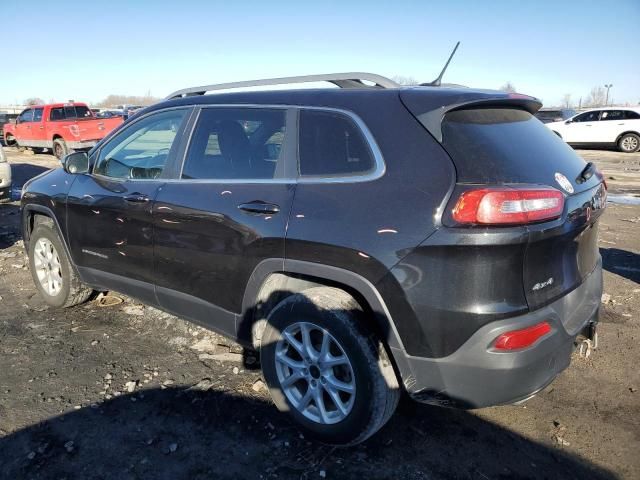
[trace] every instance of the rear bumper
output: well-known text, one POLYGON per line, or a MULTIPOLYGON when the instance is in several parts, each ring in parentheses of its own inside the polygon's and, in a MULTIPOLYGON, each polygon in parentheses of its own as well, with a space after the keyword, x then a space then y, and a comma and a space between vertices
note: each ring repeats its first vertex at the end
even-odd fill
POLYGON ((557 375, 569 365, 575 339, 589 323, 597 322, 602 290, 602 265, 600 259, 595 269, 578 288, 556 301, 536 311, 508 319, 490 323, 481 328, 454 353, 446 357, 434 359, 410 356, 398 349, 392 349, 393 356, 402 374, 404 385, 410 396, 420 402, 467 408, 478 408, 494 405, 514 403, 532 396, 553 381, 557 375), (530 347, 519 351, 506 353, 491 351, 490 347, 495 339, 502 333, 536 324, 544 320, 552 325, 552 332, 530 347))
POLYGON ((68 147, 75 150, 90 149, 94 147, 97 144, 98 140, 86 140, 84 141, 71 141, 67 142, 68 147))

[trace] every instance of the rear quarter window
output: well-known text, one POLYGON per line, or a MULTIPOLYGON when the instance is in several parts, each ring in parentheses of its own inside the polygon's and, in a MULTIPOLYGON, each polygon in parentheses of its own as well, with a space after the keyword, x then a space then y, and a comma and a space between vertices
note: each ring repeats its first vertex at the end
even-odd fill
POLYGON ((325 177, 362 175, 371 172, 375 169, 375 162, 368 144, 361 131, 354 121, 345 115, 337 112, 302 110, 300 114, 299 147, 299 172, 301 176, 325 177))

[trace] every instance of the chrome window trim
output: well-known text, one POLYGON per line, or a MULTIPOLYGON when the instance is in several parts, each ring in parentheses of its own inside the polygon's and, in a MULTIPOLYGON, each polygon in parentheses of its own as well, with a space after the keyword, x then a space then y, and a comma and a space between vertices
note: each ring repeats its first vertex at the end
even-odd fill
MULTIPOLYGON (((363 135, 374 158, 375 168, 362 174, 327 176, 305 176, 299 175, 295 178, 265 179, 165 179, 166 184, 178 182, 187 183, 236 184, 297 184, 354 183, 373 181, 381 178, 386 172, 386 166, 381 152, 372 134, 362 119, 355 113, 344 109, 331 107, 279 104, 194 104, 195 107, 200 109, 189 133, 188 145, 181 160, 180 177, 181 177, 189 146, 202 109, 217 108, 249 108, 253 109, 314 110, 330 112, 345 115, 352 120, 363 135)), ((297 163, 300 157, 296 156, 297 163)), ((299 132, 293 133, 297 136, 299 132)))

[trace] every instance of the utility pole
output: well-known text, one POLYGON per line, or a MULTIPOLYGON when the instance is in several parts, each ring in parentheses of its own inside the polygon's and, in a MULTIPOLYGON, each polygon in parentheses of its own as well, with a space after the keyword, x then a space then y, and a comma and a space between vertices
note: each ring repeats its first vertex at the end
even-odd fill
POLYGON ((603 86, 607 89, 606 96, 605 106, 608 106, 609 92, 610 88, 614 85, 612 84, 606 84, 603 86))

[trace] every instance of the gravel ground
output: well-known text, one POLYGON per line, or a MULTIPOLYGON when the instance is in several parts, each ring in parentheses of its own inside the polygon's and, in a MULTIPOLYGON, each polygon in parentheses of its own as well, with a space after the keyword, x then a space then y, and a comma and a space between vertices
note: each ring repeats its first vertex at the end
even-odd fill
MULTIPOLYGON (((92 479, 317 478, 419 479, 640 478, 640 381, 638 352, 640 299, 640 206, 611 204, 601 223, 600 245, 606 271, 600 330, 600 346, 588 359, 575 354, 571 365, 550 387, 524 405, 462 411, 426 406, 404 400, 395 416, 376 436, 354 449, 335 449, 306 440, 286 417, 275 410, 261 380, 257 357, 223 338, 117 294, 69 310, 50 310, 35 292, 23 255, 17 202, 0 207, 0 478, 92 479)), ((579 152, 603 168, 612 192, 640 195, 640 154, 628 155, 591 150, 579 152)), ((15 185, 57 163, 50 155, 27 155, 8 149, 15 185)))

